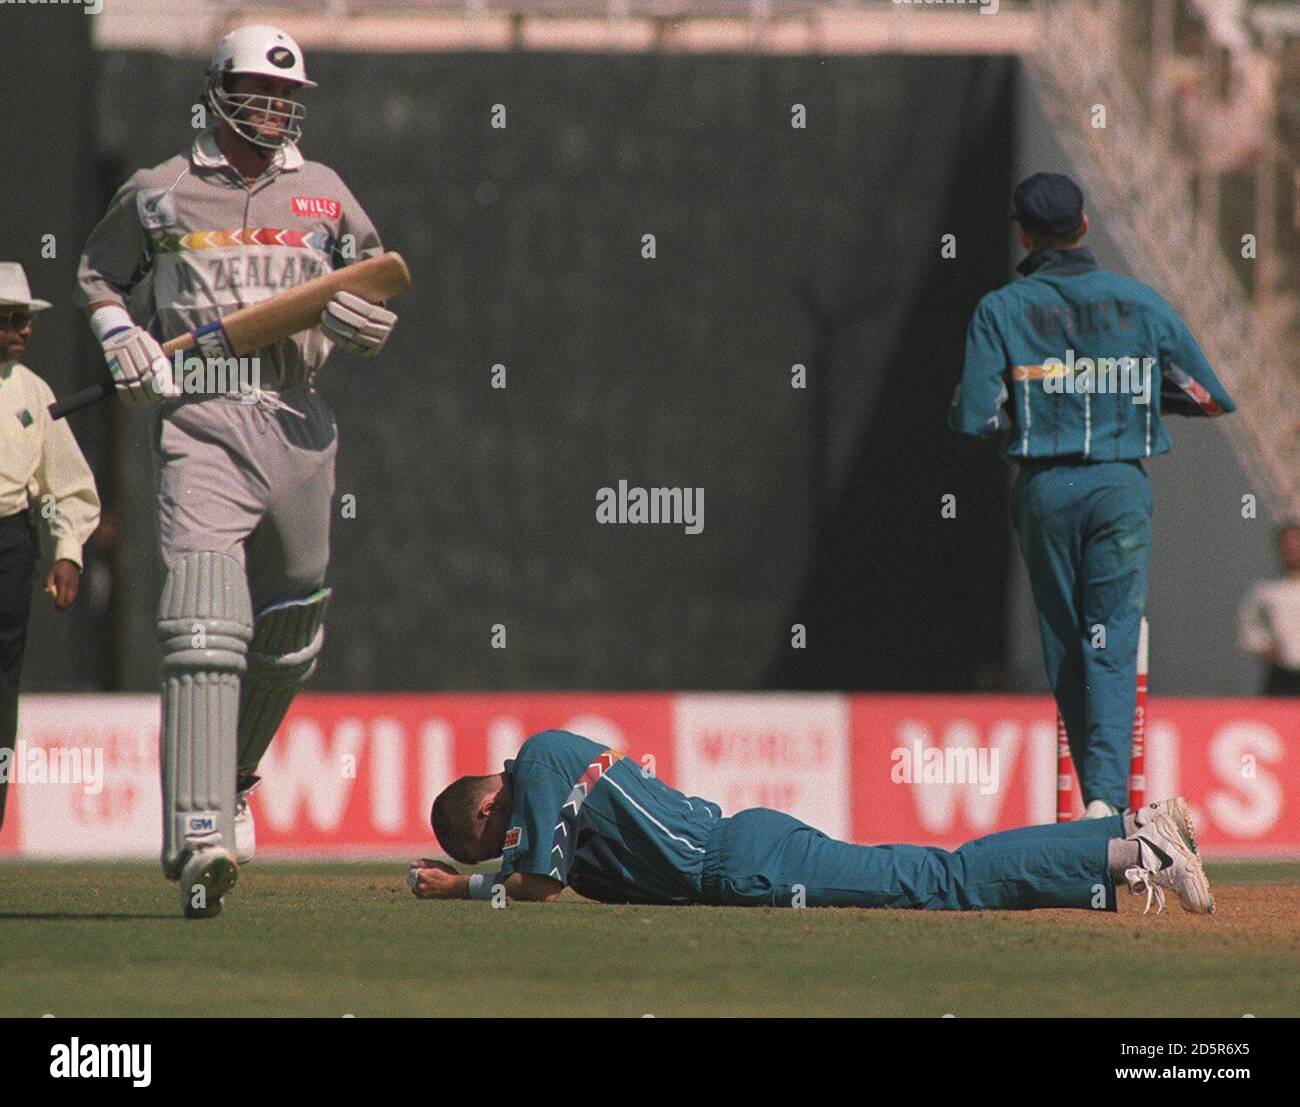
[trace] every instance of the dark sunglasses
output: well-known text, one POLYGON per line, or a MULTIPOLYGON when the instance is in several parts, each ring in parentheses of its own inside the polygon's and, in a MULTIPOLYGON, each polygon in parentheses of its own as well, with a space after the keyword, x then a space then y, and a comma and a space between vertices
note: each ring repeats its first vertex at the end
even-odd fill
POLYGON ((21 309, 17 309, 8 312, 0 311, 0 329, 6 329, 16 331, 22 331, 31 325, 34 319, 34 313, 21 309))

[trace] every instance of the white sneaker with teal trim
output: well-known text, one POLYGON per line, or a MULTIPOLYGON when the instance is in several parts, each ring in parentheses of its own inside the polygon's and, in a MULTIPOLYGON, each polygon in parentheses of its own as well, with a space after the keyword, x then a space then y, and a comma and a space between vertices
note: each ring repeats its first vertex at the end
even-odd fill
POLYGON ((1146 894, 1144 913, 1149 912, 1153 897, 1157 905, 1157 914, 1165 908, 1165 889, 1176 893, 1183 909, 1191 913, 1210 914, 1214 909, 1214 899, 1199 855, 1189 844, 1172 818, 1157 810, 1131 840, 1138 842, 1140 863, 1125 870, 1124 877, 1133 895, 1146 894))
POLYGON ((1199 852, 1189 804, 1182 796, 1154 802, 1138 809, 1133 813, 1136 826, 1140 831, 1157 814, 1165 814, 1176 824, 1180 834, 1194 852, 1199 852))

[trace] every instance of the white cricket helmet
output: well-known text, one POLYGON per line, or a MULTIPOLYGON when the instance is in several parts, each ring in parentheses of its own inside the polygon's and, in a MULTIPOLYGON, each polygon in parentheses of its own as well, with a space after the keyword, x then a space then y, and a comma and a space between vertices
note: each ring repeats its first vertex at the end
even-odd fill
POLYGON ((264 76, 295 83, 299 87, 317 87, 307 77, 302 51, 292 37, 274 26, 253 24, 238 28, 227 35, 217 47, 207 71, 205 95, 213 111, 239 135, 255 145, 273 149, 297 143, 301 135, 306 110, 300 103, 264 95, 229 92, 226 88, 227 77, 247 74, 264 76))

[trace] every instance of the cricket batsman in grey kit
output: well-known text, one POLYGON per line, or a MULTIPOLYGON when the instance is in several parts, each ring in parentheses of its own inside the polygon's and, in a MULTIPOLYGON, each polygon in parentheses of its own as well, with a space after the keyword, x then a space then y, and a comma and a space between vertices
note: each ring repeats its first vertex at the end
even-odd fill
POLYGON ((187 151, 128 179, 87 241, 79 269, 81 297, 119 393, 126 402, 158 407, 154 443, 161 553, 167 571, 157 621, 162 660, 163 870, 178 883, 186 916, 213 917, 255 847, 248 801, 258 765, 296 694, 318 664, 330 591, 325 586, 337 440, 335 422, 313 383, 334 345, 371 357, 383 347, 397 319, 392 312, 345 291, 337 293, 315 327, 257 352, 255 386, 242 373, 238 390, 194 391, 176 373, 159 344, 343 265, 382 253, 379 236, 358 203, 334 171, 305 159, 297 147, 305 112, 297 97, 310 83, 298 44, 273 26, 253 25, 236 29, 219 45, 207 73, 204 103, 213 117, 187 151))

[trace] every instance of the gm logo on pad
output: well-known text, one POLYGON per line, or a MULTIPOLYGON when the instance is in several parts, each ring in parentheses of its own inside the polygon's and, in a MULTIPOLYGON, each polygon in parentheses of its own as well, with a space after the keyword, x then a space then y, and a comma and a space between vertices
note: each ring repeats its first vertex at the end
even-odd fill
POLYGON ((215 831, 217 826, 217 820, 215 816, 209 815, 188 816, 186 823, 186 832, 208 832, 215 831))

